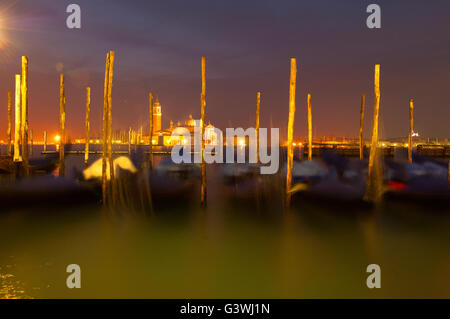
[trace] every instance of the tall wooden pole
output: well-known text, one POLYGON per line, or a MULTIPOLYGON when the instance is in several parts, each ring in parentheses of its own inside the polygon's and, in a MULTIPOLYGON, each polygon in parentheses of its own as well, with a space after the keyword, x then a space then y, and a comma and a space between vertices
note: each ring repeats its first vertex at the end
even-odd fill
POLYGON ((361 161, 363 158, 364 147, 363 132, 364 126, 365 100, 365 94, 362 94, 361 99, 360 119, 359 145, 360 159, 361 161))
POLYGON ((44 131, 44 144, 43 149, 45 153, 47 150, 47 131, 44 131))
POLYGON ((370 151, 368 171, 369 179, 372 177, 373 165, 374 167, 376 153, 378 145, 378 121, 379 115, 380 93, 380 88, 379 84, 380 78, 380 64, 375 65, 374 84, 374 106, 373 121, 372 138, 370 151))
POLYGON ((12 103, 11 99, 12 99, 11 95, 11 91, 8 91, 8 111, 7 115, 8 119, 7 134, 7 139, 8 143, 7 148, 7 156, 11 156, 12 135, 11 130, 12 132, 12 116, 11 107, 12 107, 11 103, 12 103))
POLYGON ((308 94, 307 97, 308 118, 308 160, 311 161, 312 159, 312 121, 311 102, 311 94, 308 94))
POLYGON ((91 93, 91 88, 87 86, 86 91, 86 108, 85 129, 86 133, 85 142, 85 152, 84 161, 86 167, 88 165, 89 155, 90 131, 90 113, 91 93))
POLYGON ((293 155, 293 144, 292 146, 293 138, 293 134, 295 114, 295 103, 296 79, 297 67, 295 58, 291 58, 290 80, 289 103, 289 113, 287 141, 287 165, 286 188, 286 202, 287 206, 290 206, 291 197, 290 190, 292 182, 293 155))
POLYGON ((22 160, 21 156, 20 155, 20 146, 21 124, 21 75, 15 75, 15 122, 14 145, 14 162, 18 162, 22 160))
POLYGON ((21 122, 22 128, 22 154, 23 162, 26 174, 28 174, 28 57, 22 55, 22 67, 21 88, 22 110, 22 118, 21 122))
POLYGON ((259 135, 260 117, 260 99, 261 93, 259 92, 257 92, 256 101, 256 121, 255 125, 256 135, 256 161, 259 162, 259 135))
POLYGON ((30 141, 29 156, 32 157, 33 155, 33 131, 32 129, 28 130, 30 131, 30 141))
POLYGON ((149 94, 149 169, 151 170, 153 167, 153 147, 152 143, 153 129, 153 94, 151 91, 149 94))
POLYGON ((60 74, 60 128, 59 137, 60 135, 59 144, 59 153, 60 163, 59 174, 60 176, 64 176, 65 166, 65 145, 65 97, 64 78, 64 74, 60 74))
POLYGON ((128 136, 128 152, 129 156, 131 153, 131 144, 132 140, 131 142, 132 134, 131 127, 129 127, 128 136))
POLYGON ((206 173, 206 167, 204 159, 205 139, 204 141, 205 123, 206 99, 206 58, 202 56, 201 61, 202 84, 201 99, 201 204, 205 206, 206 204, 207 196, 206 173))
POLYGON ((108 88, 109 74, 110 66, 109 68, 110 60, 110 55, 111 54, 107 53, 105 68, 104 92, 104 101, 102 121, 103 148, 102 157, 102 193, 103 205, 106 205, 106 198, 107 174, 106 170, 107 166, 107 148, 108 142, 107 136, 108 130, 107 125, 108 127, 108 88))
MULTIPOLYGON (((113 77, 113 73, 114 59, 115 53, 114 51, 110 51, 110 55, 109 70, 108 74, 109 78, 108 87, 108 155, 110 166, 110 175, 111 183, 113 183, 114 179, 114 171, 112 151, 112 91, 113 77)), ((114 200, 114 195, 113 198, 114 200)))
POLYGON ((412 140, 413 131, 414 111, 414 103, 413 99, 410 99, 409 112, 409 130, 408 149, 408 159, 409 163, 412 163, 412 156, 413 138, 412 140))

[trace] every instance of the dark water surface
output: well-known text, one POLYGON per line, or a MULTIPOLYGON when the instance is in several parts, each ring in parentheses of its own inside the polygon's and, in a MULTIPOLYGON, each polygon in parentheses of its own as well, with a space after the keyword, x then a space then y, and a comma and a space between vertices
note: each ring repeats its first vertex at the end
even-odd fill
MULTIPOLYGON (((202 210, 197 202, 185 206, 176 204, 157 209, 151 216, 148 212, 105 212, 98 206, 20 209, 4 211, 0 214, 0 297, 5 298, 382 298, 450 298, 450 212, 448 207, 410 204, 403 202, 385 202, 373 207, 349 207, 327 202, 297 201, 289 211, 283 209, 276 194, 267 202, 234 199, 221 183, 217 166, 208 166, 208 207, 202 210), (381 289, 369 290, 366 285, 366 266, 373 263, 381 265, 381 289), (77 263, 81 268, 81 289, 68 289, 66 285, 66 266, 77 263)), ((82 156, 69 156, 65 165, 82 167, 82 156)))

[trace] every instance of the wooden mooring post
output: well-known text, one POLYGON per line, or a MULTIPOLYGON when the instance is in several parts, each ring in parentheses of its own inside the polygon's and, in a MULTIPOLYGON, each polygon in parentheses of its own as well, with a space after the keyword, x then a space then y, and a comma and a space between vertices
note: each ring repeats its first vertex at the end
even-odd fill
POLYGON ((153 145, 152 141, 153 131, 153 94, 151 91, 149 94, 149 169, 152 170, 153 166, 153 145))
POLYGON ((107 180, 107 144, 108 138, 107 140, 108 127, 107 129, 108 123, 108 89, 109 73, 110 55, 111 54, 107 53, 105 67, 104 92, 104 100, 102 120, 102 136, 103 140, 102 142, 103 146, 102 159, 102 201, 104 206, 106 206, 107 180))
POLYGON ((112 94, 113 74, 113 70, 115 53, 114 51, 110 51, 109 71, 108 74, 109 79, 108 80, 108 157, 110 165, 110 178, 112 184, 114 180, 114 169, 112 151, 112 94))
POLYGON ((256 95, 256 121, 255 125, 256 141, 256 160, 258 164, 259 162, 259 136, 260 118, 260 101, 261 93, 258 91, 256 95))
POLYGON ((380 97, 380 88, 379 84, 380 78, 380 64, 375 65, 374 82, 374 108, 373 119, 372 136, 369 160, 368 172, 369 178, 371 177, 375 160, 378 144, 378 130, 380 97))
POLYGON ((84 161, 85 167, 87 167, 89 158, 90 130, 90 111, 91 95, 91 91, 90 87, 86 87, 86 104, 85 125, 85 129, 86 133, 85 142, 85 152, 84 161))
POLYGON ((43 151, 46 152, 47 150, 47 131, 44 131, 44 142, 43 151))
POLYGON ((132 132, 131 127, 129 127, 128 136, 128 153, 130 156, 131 152, 131 144, 132 132))
POLYGON ((12 136, 12 132, 11 134, 12 128, 12 114, 11 107, 12 107, 11 103, 12 103, 11 99, 12 99, 11 95, 11 91, 8 91, 8 96, 7 115, 8 119, 7 130, 7 148, 6 152, 7 156, 11 156, 12 136))
POLYGON ((296 83, 296 79, 297 67, 295 58, 291 58, 290 75, 289 107, 288 131, 287 134, 287 163, 286 186, 286 204, 289 208, 291 200, 291 195, 290 191, 292 182, 293 154, 293 136, 295 113, 295 99, 296 83))
POLYGON ((111 182, 111 195, 112 203, 114 203, 114 171, 112 145, 112 93, 113 73, 114 59, 115 55, 114 51, 107 52, 105 67, 104 94, 103 116, 102 120, 103 124, 102 130, 103 136, 102 167, 102 193, 103 205, 107 204, 107 184, 108 176, 107 167, 109 163, 109 178, 111 182))
POLYGON ((368 169, 368 176, 366 193, 364 197, 366 201, 373 202, 378 202, 381 197, 382 193, 382 175, 381 166, 380 160, 378 154, 378 127, 379 117, 380 95, 380 65, 375 65, 374 84, 374 112, 373 117, 372 138, 370 150, 368 169))
POLYGON ((21 89, 21 99, 22 117, 21 124, 22 130, 21 128, 22 146, 22 157, 23 163, 25 170, 25 174, 28 175, 28 115, 28 57, 22 55, 22 66, 21 89))
POLYGON ((13 158, 14 162, 20 162, 22 159, 20 153, 20 146, 21 124, 21 75, 16 74, 15 77, 15 121, 14 144, 14 154, 13 158))
POLYGON ((33 131, 32 129, 28 130, 30 131, 30 140, 29 155, 31 158, 33 155, 33 131))
POLYGON ((204 159, 205 139, 204 141, 205 123, 206 99, 206 58, 202 56, 201 61, 202 87, 201 96, 201 204, 206 207, 207 197, 207 192, 206 171, 206 165, 204 159))
POLYGON ((311 94, 308 94, 307 97, 308 118, 308 160, 311 161, 312 159, 312 120, 311 101, 311 94))
POLYGON ((413 141, 412 137, 413 135, 413 131, 414 111, 414 103, 413 99, 410 99, 409 104, 409 126, 408 145, 408 159, 409 163, 412 163, 412 157, 413 141))
POLYGON ((365 94, 362 94, 361 99, 360 118, 360 122, 359 141, 359 148, 360 160, 362 160, 364 156, 363 151, 364 153, 364 142, 363 135, 364 123, 365 103, 365 94))
POLYGON ((64 74, 60 74, 60 119, 59 142, 59 158, 60 162, 59 173, 60 176, 64 176, 65 170, 65 152, 64 154, 65 146, 65 95, 64 78, 64 74))

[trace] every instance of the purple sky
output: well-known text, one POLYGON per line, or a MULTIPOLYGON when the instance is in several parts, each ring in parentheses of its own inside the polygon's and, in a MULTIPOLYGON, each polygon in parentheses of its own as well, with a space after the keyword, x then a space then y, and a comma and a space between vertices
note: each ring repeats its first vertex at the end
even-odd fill
POLYGON ((292 1, 179 0, 175 1, 54 0, 12 1, 0 1, 0 98, 4 101, 0 119, 0 130, 5 133, 7 90, 13 90, 14 74, 20 72, 20 56, 29 56, 29 103, 30 125, 34 130, 35 140, 41 140, 44 128, 53 136, 57 131, 59 106, 59 81, 57 65, 62 64, 66 75, 67 131, 71 137, 83 136, 85 99, 85 86, 92 86, 92 132, 100 132, 105 55, 108 50, 116 50, 113 93, 113 125, 115 129, 145 125, 148 117, 148 93, 151 89, 159 98, 163 108, 163 127, 168 126, 170 119, 184 121, 190 114, 199 118, 201 85, 200 62, 202 54, 207 57, 207 120, 220 128, 254 126, 256 90, 261 90, 261 127, 280 127, 283 137, 287 122, 289 89, 289 59, 296 56, 298 66, 295 137, 306 136, 306 96, 309 91, 312 95, 313 131, 315 135, 357 136, 359 129, 360 94, 367 93, 365 132, 370 131, 373 106, 373 70, 376 63, 381 63, 381 87, 380 132, 383 138, 406 136, 408 131, 408 110, 410 97, 415 99, 415 129, 423 136, 449 138, 450 99, 450 2, 446 0, 420 1, 338 1, 334 0, 292 1), (80 4, 82 12, 82 27, 80 31, 66 28, 66 6, 71 3, 80 4), (366 6, 377 2, 382 8, 382 29, 375 30, 366 28, 366 6))

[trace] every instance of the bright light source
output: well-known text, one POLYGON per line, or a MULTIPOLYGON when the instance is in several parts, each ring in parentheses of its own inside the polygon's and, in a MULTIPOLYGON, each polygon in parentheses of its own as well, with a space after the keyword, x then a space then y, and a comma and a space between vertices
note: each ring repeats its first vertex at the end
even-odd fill
POLYGON ((61 138, 59 135, 56 135, 54 139, 55 139, 56 142, 59 142, 61 138))

